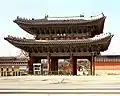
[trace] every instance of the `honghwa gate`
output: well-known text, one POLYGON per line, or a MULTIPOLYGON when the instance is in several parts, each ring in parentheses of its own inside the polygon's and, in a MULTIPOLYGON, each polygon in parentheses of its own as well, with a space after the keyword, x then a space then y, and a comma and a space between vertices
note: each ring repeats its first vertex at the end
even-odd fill
POLYGON ((86 18, 82 15, 78 16, 64 17, 53 17, 45 16, 45 18, 41 19, 36 19, 32 18, 32 20, 24 19, 17 17, 17 19, 13 21, 21 28, 30 34, 34 35, 35 37, 34 39, 18 38, 10 36, 3 38, 13 45, 29 53, 29 63, 28 65, 30 74, 33 74, 33 63, 40 63, 42 58, 43 59, 48 59, 49 72, 50 70, 54 72, 51 74, 55 74, 57 73, 53 71, 55 71, 58 71, 58 59, 70 59, 70 63, 72 64, 72 74, 75 75, 77 74, 77 59, 88 59, 91 63, 91 75, 95 75, 95 71, 94 58, 102 52, 107 50, 110 43, 111 39, 114 36, 109 33, 103 34, 104 23, 105 21, 106 15, 105 17, 103 13, 97 16, 92 16, 88 18, 86 18))

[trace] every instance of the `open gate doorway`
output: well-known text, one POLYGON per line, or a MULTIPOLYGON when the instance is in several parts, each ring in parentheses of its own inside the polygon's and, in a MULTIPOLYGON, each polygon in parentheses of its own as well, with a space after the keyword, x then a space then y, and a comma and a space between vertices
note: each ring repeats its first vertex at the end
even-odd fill
POLYGON ((86 75, 86 76, 91 75, 91 62, 87 59, 77 59, 77 75, 83 76, 86 75))

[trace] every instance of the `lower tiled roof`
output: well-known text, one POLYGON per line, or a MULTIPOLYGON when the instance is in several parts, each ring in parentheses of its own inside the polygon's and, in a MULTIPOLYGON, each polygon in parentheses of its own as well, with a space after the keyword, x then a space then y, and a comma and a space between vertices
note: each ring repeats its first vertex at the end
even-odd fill
POLYGON ((97 43, 102 43, 109 42, 113 36, 114 35, 109 34, 109 35, 103 38, 92 39, 92 38, 85 39, 81 39, 67 40, 40 40, 30 39, 26 39, 18 38, 10 36, 9 36, 4 39, 13 44, 82 44, 97 43))

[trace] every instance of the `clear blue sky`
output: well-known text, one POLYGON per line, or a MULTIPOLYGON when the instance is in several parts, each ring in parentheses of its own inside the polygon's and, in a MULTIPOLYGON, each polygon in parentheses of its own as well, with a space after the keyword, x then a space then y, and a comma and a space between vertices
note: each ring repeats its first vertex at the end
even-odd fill
POLYGON ((0 7, 0 13, 1 11, 0 18, 0 33, 1 31, 0 40, 0 56, 14 56, 18 55, 19 51, 19 49, 13 46, 6 41, 4 39, 5 36, 9 35, 23 37, 28 37, 28 34, 16 25, 13 21, 18 16, 28 18, 41 18, 45 16, 45 14, 48 14, 50 16, 77 16, 81 14, 82 12, 86 16, 96 15, 101 13, 102 12, 107 16, 104 28, 104 32, 110 32, 114 34, 114 36, 112 40, 108 50, 101 54, 120 54, 120 0, 1 0, 0 7))

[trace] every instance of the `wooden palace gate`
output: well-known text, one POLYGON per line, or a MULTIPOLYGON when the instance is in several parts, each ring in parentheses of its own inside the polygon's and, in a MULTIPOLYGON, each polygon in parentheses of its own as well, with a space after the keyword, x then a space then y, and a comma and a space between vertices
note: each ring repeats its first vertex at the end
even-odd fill
MULTIPOLYGON (((10 36, 3 38, 13 45, 23 50, 29 54, 29 65, 28 63, 29 70, 29 74, 33 74, 33 63, 42 62, 39 60, 44 59, 48 59, 49 71, 58 71, 58 59, 66 59, 64 58, 70 59, 70 63, 72 64, 72 73, 73 75, 77 75, 77 59, 78 59, 82 58, 90 60, 91 64, 91 75, 95 75, 94 68, 94 57, 101 54, 99 53, 107 50, 110 43, 111 39, 114 36, 109 33, 103 34, 103 29, 106 16, 105 17, 103 13, 98 16, 92 16, 88 19, 87 19, 82 15, 74 17, 73 16, 69 17, 57 17, 59 18, 53 17, 45 16, 45 18, 39 19, 35 19, 33 18, 32 20, 28 19, 24 19, 17 17, 17 19, 13 21, 21 28, 30 34, 34 36, 34 38, 33 39, 19 38, 11 36, 10 36)), ((52 74, 57 74, 53 72, 52 74)))

